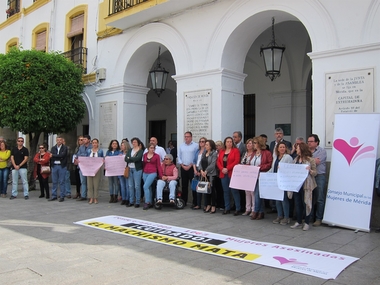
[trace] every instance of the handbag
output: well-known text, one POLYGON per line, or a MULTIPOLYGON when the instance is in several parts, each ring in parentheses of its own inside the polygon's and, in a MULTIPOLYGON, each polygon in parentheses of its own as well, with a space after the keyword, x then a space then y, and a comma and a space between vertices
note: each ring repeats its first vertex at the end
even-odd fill
POLYGON ((198 176, 194 176, 194 177, 191 182, 191 189, 192 191, 196 191, 197 186, 199 181, 199 177, 198 176))
POLYGON ((51 173, 51 171, 50 166, 42 166, 41 164, 41 174, 47 174, 51 173))
POLYGON ((130 169, 128 165, 125 167, 125 168, 123 176, 126 178, 130 177, 129 176, 130 169))
POLYGON ((202 177, 201 179, 198 183, 196 190, 197 193, 206 194, 211 194, 211 188, 210 181, 209 183, 206 176, 204 182, 202 177))

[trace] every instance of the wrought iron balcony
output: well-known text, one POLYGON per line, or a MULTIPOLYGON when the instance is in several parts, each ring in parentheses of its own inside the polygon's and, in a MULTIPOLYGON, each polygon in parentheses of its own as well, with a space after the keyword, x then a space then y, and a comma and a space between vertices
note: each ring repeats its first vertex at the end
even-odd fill
POLYGON ((87 74, 87 53, 88 49, 83 47, 79 47, 81 48, 76 48, 66 52, 62 53, 65 57, 69 59, 74 63, 82 66, 83 68, 83 73, 86 74, 87 74))
POLYGON ((122 11, 130 8, 134 6, 148 1, 149 0, 109 0, 109 15, 111 15, 122 11))
POLYGON ((8 9, 6 10, 7 18, 8 18, 17 13, 20 12, 20 0, 8 0, 8 9))

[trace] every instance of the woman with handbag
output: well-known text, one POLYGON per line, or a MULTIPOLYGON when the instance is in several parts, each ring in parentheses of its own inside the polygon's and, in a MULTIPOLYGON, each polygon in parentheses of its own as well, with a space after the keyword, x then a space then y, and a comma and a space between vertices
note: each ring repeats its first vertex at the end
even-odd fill
POLYGON ((128 181, 129 183, 130 203, 125 206, 130 207, 134 206, 136 208, 140 207, 141 191, 141 187, 142 171, 143 167, 142 160, 144 146, 140 139, 136 137, 131 139, 132 147, 127 153, 124 160, 128 163, 129 170, 130 169, 128 181))
MULTIPOLYGON (((109 176, 108 179, 110 199, 109 203, 117 203, 118 201, 118 195, 120 191, 119 181, 118 180, 118 176, 109 176)), ((116 156, 121 154, 119 142, 116 140, 111 140, 108 149, 106 153, 106 156, 116 156)))
MULTIPOLYGON (((120 184, 120 189, 122 200, 121 205, 125 205, 129 204, 129 184, 128 180, 129 172, 126 178, 124 175, 118 176, 120 184)), ((129 140, 126 138, 124 140, 123 138, 121 145, 120 144, 121 151, 120 155, 126 155, 130 148, 129 140)))
POLYGON ((232 137, 226 137, 224 140, 224 149, 220 150, 217 161, 217 166, 219 170, 219 176, 221 179, 223 189, 225 206, 224 205, 224 210, 223 215, 230 213, 230 196, 232 192, 236 208, 236 211, 234 212, 234 216, 238 216, 241 209, 240 200, 240 193, 235 189, 229 187, 230 181, 232 174, 233 169, 235 165, 239 164, 240 160, 240 152, 233 142, 232 137))
POLYGON ((218 154, 217 154, 215 142, 212 140, 207 140, 205 144, 205 151, 202 155, 200 166, 200 173, 202 177, 207 178, 211 186, 211 194, 205 194, 205 204, 207 205, 204 211, 205 213, 209 212, 212 214, 216 212, 216 204, 217 194, 214 182, 215 177, 218 175, 218 170, 216 164, 218 154))
MULTIPOLYGON (((205 151, 205 144, 207 139, 205 137, 201 137, 199 140, 199 147, 194 156, 194 162, 193 166, 194 172, 194 177, 200 180, 200 174, 201 176, 200 169, 200 164, 202 157, 202 156, 205 151)), ((192 192, 193 197, 193 201, 192 210, 196 210, 201 208, 202 197, 202 193, 197 193, 195 189, 192 192)))
MULTIPOLYGON (((271 152, 267 150, 265 141, 263 137, 259 136, 253 139, 254 155, 252 159, 251 165, 258 166, 260 167, 260 172, 267 172, 271 167, 273 159, 271 152)), ((264 200, 260 198, 259 186, 259 182, 257 180, 254 193, 255 197, 255 204, 254 211, 251 213, 250 218, 252 220, 260 220, 264 218, 264 200)))
POLYGON ((303 164, 309 172, 307 177, 301 188, 298 192, 294 192, 293 196, 294 198, 296 210, 297 222, 291 227, 292 229, 301 228, 305 231, 309 230, 309 223, 312 210, 312 192, 317 186, 315 179, 315 177, 317 174, 316 164, 311 152, 307 144, 301 141, 296 147, 297 157, 293 160, 297 164, 303 164), (302 228, 302 219, 305 212, 305 223, 302 228))
MULTIPOLYGON (((98 204, 99 188, 99 187, 101 176, 103 172, 100 168, 95 175, 96 176, 87 176, 87 183, 88 191, 87 195, 89 199, 90 199, 88 203, 90 204, 95 203, 93 204, 98 204)), ((91 143, 92 145, 92 149, 87 149, 88 158, 89 157, 104 157, 103 150, 99 148, 99 140, 95 138, 94 138, 91 143)))
POLYGON ((1 141, 0 144, 0 190, 1 196, 2 198, 6 198, 7 192, 7 188, 9 172, 8 162, 10 158, 11 152, 7 147, 5 141, 1 141))
POLYGON ((33 177, 38 178, 40 186, 40 194, 39 198, 47 197, 45 198, 47 199, 51 198, 50 197, 49 188, 49 184, 48 180, 51 172, 50 167, 50 161, 51 155, 48 151, 47 153, 47 148, 46 144, 40 144, 39 147, 39 152, 35 155, 33 160, 35 164, 34 165, 33 177))

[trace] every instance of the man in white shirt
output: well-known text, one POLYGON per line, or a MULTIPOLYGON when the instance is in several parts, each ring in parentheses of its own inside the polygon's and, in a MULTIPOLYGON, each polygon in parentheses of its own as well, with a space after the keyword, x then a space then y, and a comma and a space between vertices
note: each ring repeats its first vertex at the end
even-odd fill
MULTIPOLYGON (((159 155, 160 157, 160 162, 163 162, 164 159, 166 154, 167 154, 164 148, 160 146, 158 146, 158 141, 156 137, 151 137, 150 140, 150 144, 154 144, 155 148, 155 153, 159 155)), ((147 151, 148 153, 148 151, 147 147, 144 152, 144 155, 147 151)))

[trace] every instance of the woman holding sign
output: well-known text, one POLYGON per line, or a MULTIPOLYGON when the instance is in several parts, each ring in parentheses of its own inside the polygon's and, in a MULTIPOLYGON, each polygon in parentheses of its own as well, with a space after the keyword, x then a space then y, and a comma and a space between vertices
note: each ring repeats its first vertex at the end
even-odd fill
POLYGON ((236 210, 234 213, 235 216, 239 215, 241 207, 240 202, 240 195, 238 191, 229 187, 231 177, 233 169, 235 165, 239 164, 240 160, 240 152, 238 148, 234 145, 232 137, 227 137, 224 141, 224 149, 220 150, 218 155, 217 166, 220 172, 219 176, 221 179, 224 196, 225 205, 223 215, 230 213, 230 197, 231 191, 235 202, 236 210))
MULTIPOLYGON (((253 138, 246 140, 246 151, 242 157, 241 162, 241 164, 250 165, 253 163, 253 158, 255 154, 254 151, 253 145, 254 140, 253 138)), ((241 215, 247 216, 254 212, 255 202, 255 200, 254 191, 245 191, 246 205, 246 211, 241 215)))
MULTIPOLYGON (((276 147, 275 148, 275 153, 276 159, 273 160, 272 167, 268 172, 277 173, 279 164, 280 162, 285 163, 293 163, 293 158, 290 156, 289 151, 285 143, 285 142, 280 141, 282 142, 277 143, 276 147)), ((287 193, 287 191, 284 191, 283 201, 276 201, 276 207, 278 215, 278 217, 272 222, 275 224, 287 225, 290 221, 289 216, 289 201, 287 193)))
MULTIPOLYGON (((101 174, 102 172, 100 168, 95 175, 96 176, 87 176, 88 196, 90 199, 88 203, 91 204, 93 203, 98 204, 99 186, 101 174)), ((99 149, 99 140, 95 138, 92 141, 92 149, 87 149, 87 153, 89 157, 102 157, 104 156, 103 151, 102 149, 99 149)))
POLYGON ((294 198, 296 210, 297 222, 290 228, 294 229, 302 227, 302 218, 305 210, 305 223, 302 230, 306 231, 309 229, 309 225, 310 217, 312 210, 312 192, 317 186, 316 182, 314 177, 317 175, 316 164, 311 152, 307 144, 303 142, 298 144, 296 148, 297 156, 293 161, 297 164, 304 164, 306 168, 309 172, 307 177, 303 185, 299 191, 294 193, 294 198))
MULTIPOLYGON (((267 150, 264 138, 260 136, 253 138, 254 155, 250 164, 256 166, 260 166, 260 172, 267 172, 271 167, 273 159, 272 155, 269 150, 267 150)), ((264 218, 264 201, 260 198, 259 189, 259 184, 257 180, 254 193, 255 197, 255 206, 253 211, 250 216, 251 220, 260 220, 264 218)))

